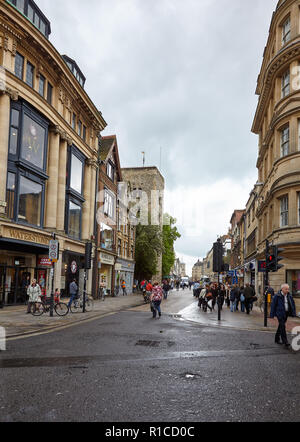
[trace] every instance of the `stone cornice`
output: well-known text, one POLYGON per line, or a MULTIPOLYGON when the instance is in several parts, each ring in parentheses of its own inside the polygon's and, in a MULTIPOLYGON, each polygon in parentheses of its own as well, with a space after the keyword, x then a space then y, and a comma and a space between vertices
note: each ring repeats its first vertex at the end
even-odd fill
POLYGON ((264 85, 257 108, 252 128, 252 131, 257 134, 258 134, 266 111, 266 107, 271 93, 273 84, 278 72, 285 66, 283 65, 289 64, 296 58, 300 56, 300 41, 298 37, 297 41, 287 47, 276 55, 276 56, 270 63, 266 70, 263 81, 264 85))

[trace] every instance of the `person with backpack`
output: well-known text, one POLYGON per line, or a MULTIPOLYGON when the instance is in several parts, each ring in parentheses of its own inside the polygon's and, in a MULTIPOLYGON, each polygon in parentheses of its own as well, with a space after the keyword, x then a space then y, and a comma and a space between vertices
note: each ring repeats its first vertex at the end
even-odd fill
POLYGON ((151 298, 150 298, 152 305, 153 314, 153 318, 156 318, 156 312, 158 312, 158 318, 162 317, 161 316, 161 308, 160 308, 163 295, 163 291, 161 286, 159 286, 158 282, 155 282, 153 287, 152 290, 151 298))
POLYGON ((125 280, 122 280, 121 285, 123 292, 123 296, 125 296, 126 295, 127 297, 126 286, 125 280))

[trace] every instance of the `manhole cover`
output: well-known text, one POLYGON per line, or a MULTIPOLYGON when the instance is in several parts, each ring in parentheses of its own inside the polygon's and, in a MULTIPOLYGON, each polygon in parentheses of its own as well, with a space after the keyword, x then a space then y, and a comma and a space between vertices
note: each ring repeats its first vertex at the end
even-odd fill
POLYGON ((157 347, 161 344, 159 343, 161 342, 157 341, 143 340, 139 340, 135 345, 140 346, 153 347, 157 347))

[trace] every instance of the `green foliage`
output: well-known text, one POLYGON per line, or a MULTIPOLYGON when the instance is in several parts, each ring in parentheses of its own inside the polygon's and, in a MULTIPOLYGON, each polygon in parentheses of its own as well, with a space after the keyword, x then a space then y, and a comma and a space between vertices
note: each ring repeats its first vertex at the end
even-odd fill
POLYGON ((175 253, 174 246, 176 240, 181 237, 181 236, 177 229, 176 225, 176 220, 166 213, 164 216, 165 225, 163 227, 163 249, 162 266, 162 270, 163 276, 171 275, 169 274, 175 262, 176 257, 175 253))
POLYGON ((159 226, 154 226, 150 225, 146 226, 139 224, 136 229, 136 241, 135 258, 136 262, 135 271, 136 278, 139 280, 146 279, 151 279, 153 275, 157 274, 157 265, 158 261, 157 256, 162 253, 163 249, 162 240, 162 234, 159 226))

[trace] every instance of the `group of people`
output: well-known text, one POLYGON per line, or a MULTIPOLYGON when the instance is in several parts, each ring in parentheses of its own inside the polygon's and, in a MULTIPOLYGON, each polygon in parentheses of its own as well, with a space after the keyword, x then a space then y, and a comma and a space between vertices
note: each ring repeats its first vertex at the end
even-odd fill
POLYGON ((254 287, 247 283, 245 287, 240 287, 235 284, 231 286, 227 285, 214 283, 203 285, 198 281, 193 284, 193 296, 199 299, 198 304, 206 313, 208 309, 212 312, 215 308, 216 304, 219 303, 221 310, 225 303, 229 309, 233 312, 239 311, 239 306, 241 311, 250 314, 250 312, 253 308, 253 303, 257 301, 257 297, 255 295, 254 287))
MULTIPOLYGON (((32 307, 34 305, 37 303, 46 302, 46 297, 42 295, 42 291, 40 285, 38 284, 36 279, 33 279, 31 283, 31 284, 28 285, 27 290, 28 301, 27 308, 27 314, 31 313, 32 307)), ((60 291, 57 287, 55 290, 54 297, 54 303, 59 303, 60 301, 60 291)))

